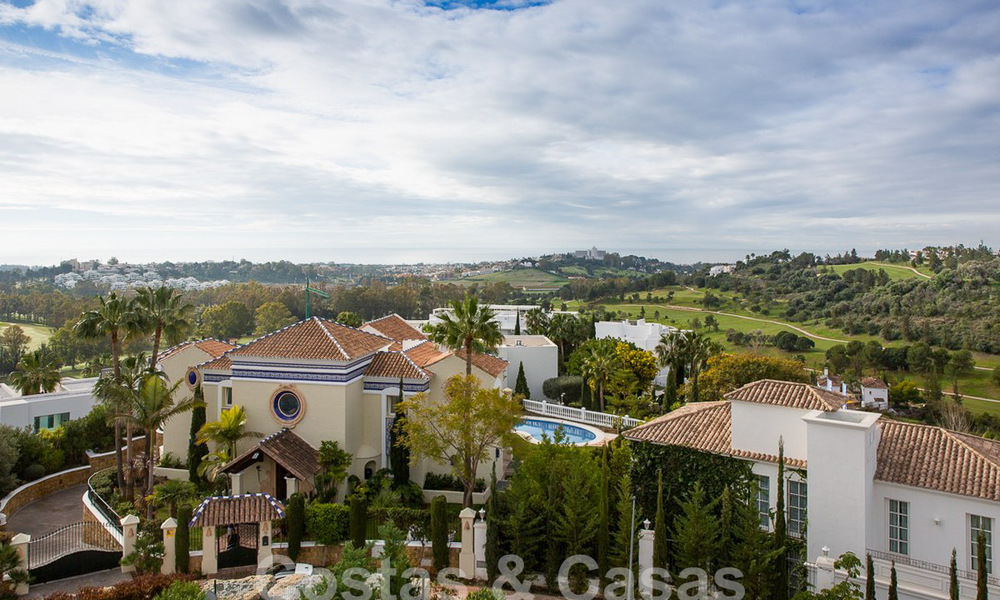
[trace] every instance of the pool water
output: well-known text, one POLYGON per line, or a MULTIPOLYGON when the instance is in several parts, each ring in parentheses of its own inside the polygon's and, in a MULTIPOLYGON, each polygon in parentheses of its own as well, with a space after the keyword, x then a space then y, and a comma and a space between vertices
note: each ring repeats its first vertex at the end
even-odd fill
POLYGON ((539 419, 524 419, 514 428, 517 432, 529 435, 536 440, 541 441, 544 434, 550 439, 554 437, 556 430, 561 429, 564 434, 565 442, 572 444, 585 444, 596 440, 596 435, 592 432, 580 427, 552 421, 539 419))

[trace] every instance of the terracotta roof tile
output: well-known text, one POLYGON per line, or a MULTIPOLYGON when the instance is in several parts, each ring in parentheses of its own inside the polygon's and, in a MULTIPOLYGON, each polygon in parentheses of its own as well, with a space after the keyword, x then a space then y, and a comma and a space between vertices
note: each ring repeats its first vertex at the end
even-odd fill
POLYGON ((886 389, 888 388, 887 384, 880 379, 875 377, 866 377, 862 379, 861 378, 860 383, 863 387, 877 389, 886 389))
POLYGON ((368 355, 389 346, 392 340, 317 317, 313 317, 271 333, 229 352, 229 356, 331 360, 350 360, 368 355))
MULTIPOLYGON (((778 457, 774 455, 733 449, 731 445, 731 404, 727 401, 703 402, 687 404, 665 415, 626 431, 622 434, 626 439, 664 445, 682 446, 710 453, 752 460, 777 463, 778 457)), ((785 464, 792 468, 806 468, 806 461, 785 457, 785 464)))
POLYGON ((416 365, 414 361, 404 353, 400 351, 391 351, 377 353, 372 361, 365 370, 364 375, 368 377, 376 377, 417 379, 427 381, 431 380, 431 374, 416 365))
POLYGON ((318 451, 307 442, 289 429, 285 428, 264 438, 255 446, 245 452, 221 469, 226 473, 240 472, 254 462, 252 458, 254 452, 260 451, 285 468, 300 480, 308 480, 317 474, 320 470, 318 451))
POLYGON ((424 368, 452 355, 451 351, 445 351, 438 349, 434 343, 427 341, 411 348, 405 352, 414 362, 419 367, 424 368))
POLYGON ((375 330, 383 336, 399 342, 406 340, 418 340, 427 339, 423 333, 413 327, 398 315, 394 313, 378 319, 365 323, 362 328, 371 328, 375 330))
POLYGON ((197 508, 189 524, 192 527, 217 526, 235 525, 245 523, 257 523, 263 521, 273 521, 284 517, 285 513, 283 505, 269 494, 263 493, 235 496, 206 498, 197 508))
MULTIPOLYGON (((508 365, 507 361, 491 355, 485 354, 474 353, 472 359, 473 366, 478 368, 494 377, 499 377, 504 371, 508 365)), ((464 349, 454 353, 457 357, 464 361, 466 360, 466 354, 464 349)))
POLYGON ((878 449, 875 478, 882 481, 995 501, 1000 501, 1000 442, 951 431, 939 427, 884 420, 880 420, 882 434, 878 449))
POLYGON ((193 345, 197 347, 214 358, 217 358, 226 352, 237 347, 227 342, 209 338, 194 341, 184 342, 161 352, 158 358, 158 362, 176 354, 185 348, 193 345))
POLYGON ((224 355, 196 366, 197 368, 203 371, 231 371, 232 363, 228 356, 224 355))
POLYGON ((842 394, 821 389, 811 384, 764 379, 747 384, 724 395, 724 399, 767 404, 807 410, 835 411, 841 408, 849 399, 842 394))

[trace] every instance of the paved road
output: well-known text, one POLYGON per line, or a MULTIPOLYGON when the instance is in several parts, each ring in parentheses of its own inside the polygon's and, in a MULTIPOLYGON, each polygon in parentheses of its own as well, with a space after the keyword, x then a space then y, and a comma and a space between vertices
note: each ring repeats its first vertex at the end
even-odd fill
POLYGON ((25 533, 31 535, 34 540, 63 526, 83 521, 83 510, 82 497, 86 490, 86 485, 71 488, 50 495, 40 500, 26 506, 9 518, 7 527, 9 531, 25 533))
POLYGON ((120 567, 110 570, 87 574, 38 585, 30 585, 29 594, 24 598, 41 598, 58 592, 65 593, 72 593, 84 587, 100 587, 109 586, 119 582, 131 579, 131 575, 122 573, 120 567))

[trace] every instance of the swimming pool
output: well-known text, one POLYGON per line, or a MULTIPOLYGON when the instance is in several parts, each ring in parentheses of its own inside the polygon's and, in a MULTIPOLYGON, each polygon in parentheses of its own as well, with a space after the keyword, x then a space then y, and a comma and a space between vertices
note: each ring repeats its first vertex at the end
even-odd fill
POLYGON ((566 443, 577 445, 584 445, 594 442, 597 438, 597 432, 591 428, 569 424, 561 421, 539 418, 524 418, 514 429, 519 433, 531 438, 535 443, 540 442, 544 434, 551 440, 554 436, 556 431, 561 428, 564 434, 566 443))

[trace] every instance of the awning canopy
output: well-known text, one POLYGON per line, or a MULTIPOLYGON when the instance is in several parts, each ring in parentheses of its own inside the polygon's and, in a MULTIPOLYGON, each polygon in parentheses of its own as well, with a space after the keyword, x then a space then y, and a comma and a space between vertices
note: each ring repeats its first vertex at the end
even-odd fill
POLYGON ((190 527, 223 526, 272 521, 285 517, 284 505, 269 494, 263 493, 236 496, 224 496, 207 498, 198 506, 190 522, 190 527))

